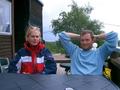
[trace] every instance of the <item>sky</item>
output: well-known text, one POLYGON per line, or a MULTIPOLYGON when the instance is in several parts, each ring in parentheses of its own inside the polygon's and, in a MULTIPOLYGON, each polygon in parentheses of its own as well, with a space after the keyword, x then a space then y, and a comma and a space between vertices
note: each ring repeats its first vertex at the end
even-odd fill
MULTIPOLYGON (((120 5, 120 0, 74 0, 78 5, 79 6, 83 6, 88 4, 89 3, 94 9, 90 15, 91 19, 94 19, 98 20, 104 24, 104 28, 101 29, 106 32, 114 31, 118 33, 119 35, 119 40, 120 38, 120 31, 119 33, 120 27, 120 14, 119 10, 120 6, 119 3, 120 5)), ((43 4, 43 39, 46 41, 54 41, 58 40, 58 37, 56 37, 50 32, 52 31, 51 22, 53 20, 58 19, 59 15, 62 11, 69 12, 70 10, 69 4, 70 5, 72 4, 72 0, 40 0, 43 4)))

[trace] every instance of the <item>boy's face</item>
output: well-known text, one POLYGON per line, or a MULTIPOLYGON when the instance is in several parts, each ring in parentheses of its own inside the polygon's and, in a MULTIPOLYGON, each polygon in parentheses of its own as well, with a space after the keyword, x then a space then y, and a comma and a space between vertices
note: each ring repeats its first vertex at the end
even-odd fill
POLYGON ((86 34, 85 34, 81 36, 80 37, 80 47, 84 50, 88 50, 92 48, 92 45, 94 41, 89 33, 88 33, 86 34))

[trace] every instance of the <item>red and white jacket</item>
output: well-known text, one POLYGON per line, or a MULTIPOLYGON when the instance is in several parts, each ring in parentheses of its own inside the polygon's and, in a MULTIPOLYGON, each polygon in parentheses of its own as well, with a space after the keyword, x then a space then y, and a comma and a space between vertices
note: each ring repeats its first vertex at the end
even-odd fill
POLYGON ((36 46, 35 47, 31 46, 28 42, 25 42, 24 47, 25 48, 20 49, 17 53, 16 57, 15 58, 11 63, 9 67, 9 72, 14 72, 26 74, 42 73, 51 74, 55 74, 56 72, 56 64, 53 57, 52 56, 51 52, 46 48, 45 48, 44 44, 40 43, 36 46))

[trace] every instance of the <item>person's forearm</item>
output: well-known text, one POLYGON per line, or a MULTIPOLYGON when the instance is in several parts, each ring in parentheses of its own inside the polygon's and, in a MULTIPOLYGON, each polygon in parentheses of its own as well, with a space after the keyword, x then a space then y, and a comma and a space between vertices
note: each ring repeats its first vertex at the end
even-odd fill
MULTIPOLYGON (((76 40, 80 40, 80 35, 78 34, 73 33, 69 32, 65 32, 66 34, 67 35, 71 38, 76 40)), ((106 33, 100 33, 102 34, 94 35, 94 37, 95 41, 102 40, 104 40, 106 36, 106 33)))
POLYGON ((104 33, 102 33, 98 35, 94 35, 95 41, 102 40, 104 40, 106 36, 106 34, 104 33))
POLYGON ((81 39, 80 38, 80 35, 78 34, 73 33, 69 32, 66 32, 66 36, 67 35, 71 38, 77 40, 81 39))

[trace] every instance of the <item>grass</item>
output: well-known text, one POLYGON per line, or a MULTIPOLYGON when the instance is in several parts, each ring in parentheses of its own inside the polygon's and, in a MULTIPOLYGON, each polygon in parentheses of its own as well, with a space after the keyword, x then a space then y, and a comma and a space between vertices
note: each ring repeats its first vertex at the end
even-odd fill
POLYGON ((65 53, 64 48, 62 47, 58 41, 54 42, 46 42, 46 46, 53 54, 56 53, 65 53))

